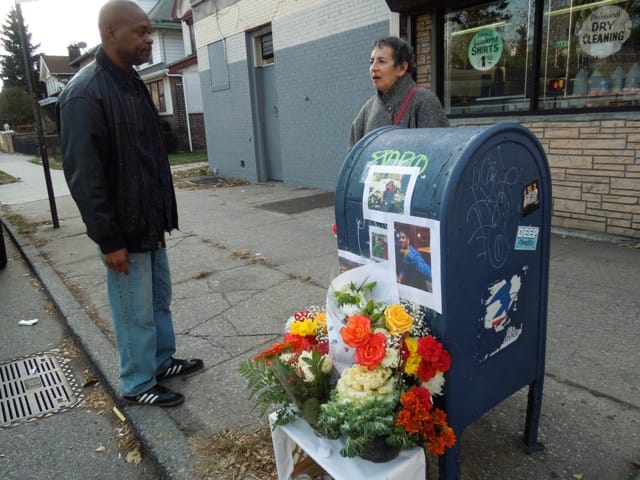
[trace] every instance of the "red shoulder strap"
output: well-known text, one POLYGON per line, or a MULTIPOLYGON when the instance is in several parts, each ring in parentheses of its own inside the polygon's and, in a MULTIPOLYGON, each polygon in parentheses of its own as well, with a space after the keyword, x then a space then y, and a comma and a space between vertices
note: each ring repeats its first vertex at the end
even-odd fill
POLYGON ((408 106, 411 100, 415 93, 420 87, 420 86, 416 84, 412 88, 407 95, 395 119, 394 120, 392 125, 399 125, 408 106))

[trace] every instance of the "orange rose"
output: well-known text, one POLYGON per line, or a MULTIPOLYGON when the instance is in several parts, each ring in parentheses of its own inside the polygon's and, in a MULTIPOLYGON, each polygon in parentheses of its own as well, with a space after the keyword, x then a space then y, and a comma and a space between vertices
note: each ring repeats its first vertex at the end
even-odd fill
POLYGON ((400 304, 394 304, 387 307, 384 312, 386 329, 393 335, 398 335, 409 331, 413 326, 413 319, 404 309, 400 304))
POLYGON ((366 344, 372 333, 370 319, 364 316, 358 315, 354 315, 347 318, 347 325, 341 329, 341 334, 345 344, 351 347, 358 347, 366 344))
POLYGON ((384 333, 370 334, 368 342, 364 345, 357 348, 353 359, 360 365, 364 366, 371 370, 375 369, 382 361, 385 357, 386 353, 386 337, 384 333))

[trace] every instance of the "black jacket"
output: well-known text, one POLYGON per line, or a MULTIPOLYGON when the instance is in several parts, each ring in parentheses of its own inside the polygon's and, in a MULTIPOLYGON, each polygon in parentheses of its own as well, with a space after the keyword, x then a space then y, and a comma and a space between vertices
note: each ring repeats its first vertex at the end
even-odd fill
POLYGON ((57 112, 64 172, 71 193, 81 213, 89 237, 97 243, 104 254, 125 247, 131 252, 145 252, 164 246, 164 233, 178 227, 177 208, 169 164, 158 116, 145 85, 134 71, 126 72, 115 65, 103 51, 99 49, 95 61, 82 69, 67 85, 59 98, 57 112))

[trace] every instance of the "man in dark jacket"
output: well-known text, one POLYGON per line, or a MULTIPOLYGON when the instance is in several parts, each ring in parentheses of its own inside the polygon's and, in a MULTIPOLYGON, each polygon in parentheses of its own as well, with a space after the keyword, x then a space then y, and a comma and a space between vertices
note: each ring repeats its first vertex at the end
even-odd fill
POLYGON ((77 204, 90 237, 98 246, 107 269, 108 295, 120 361, 121 392, 127 403, 170 407, 184 402, 184 396, 156 383, 158 379, 190 373, 204 367, 201 359, 183 360, 173 358, 176 346, 171 311, 171 279, 166 252, 165 233, 178 228, 178 216, 170 169, 157 113, 145 85, 132 67, 147 62, 151 53, 151 25, 146 13, 135 3, 128 0, 111 0, 100 10, 99 23, 102 45, 94 62, 83 69, 69 82, 58 101, 58 115, 64 171, 72 196, 77 204))

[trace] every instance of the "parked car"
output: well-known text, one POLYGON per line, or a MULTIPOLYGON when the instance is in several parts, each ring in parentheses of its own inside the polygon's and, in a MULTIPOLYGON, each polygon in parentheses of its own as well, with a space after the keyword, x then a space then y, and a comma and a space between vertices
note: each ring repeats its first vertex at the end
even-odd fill
POLYGON ((3 228, 1 222, 0 224, 0 269, 2 269, 6 266, 7 262, 7 255, 6 248, 4 240, 3 228))

